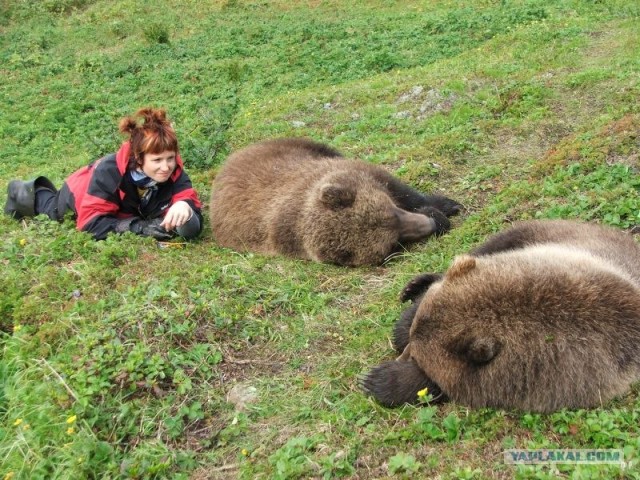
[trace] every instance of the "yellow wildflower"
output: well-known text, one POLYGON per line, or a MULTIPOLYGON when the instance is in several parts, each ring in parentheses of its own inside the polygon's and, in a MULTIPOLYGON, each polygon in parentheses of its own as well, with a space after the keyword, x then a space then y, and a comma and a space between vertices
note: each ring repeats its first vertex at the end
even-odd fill
POLYGON ((18 426, 24 421, 21 418, 17 418, 14 422, 13 424, 14 426, 18 426))
POLYGON ((20 325, 14 325, 13 327, 13 331, 16 332, 20 331, 22 328, 22 326, 20 325))
POLYGON ((74 433, 74 429, 73 427, 69 427, 66 432, 67 434, 72 435, 74 433))
POLYGON ((22 430, 27 430, 31 427, 30 426, 29 424, 24 424, 22 428, 24 429, 22 430))
POLYGON ((9 480, 13 478, 15 474, 16 473, 12 472, 13 471, 9 472, 4 476, 4 480, 9 480))
POLYGON ((249 451, 245 448, 244 447, 241 451, 242 455, 247 456, 249 455, 249 451))
POLYGON ((27 240, 24 238, 22 238, 21 240, 20 238, 19 245, 24 247, 27 243, 27 240))
POLYGON ((68 424, 71 424, 75 422, 77 418, 77 416, 75 415, 71 416, 66 420, 67 425, 68 424))
POLYGON ((420 399, 425 398, 428 392, 428 388, 424 388, 424 389, 418 391, 417 394, 420 399))

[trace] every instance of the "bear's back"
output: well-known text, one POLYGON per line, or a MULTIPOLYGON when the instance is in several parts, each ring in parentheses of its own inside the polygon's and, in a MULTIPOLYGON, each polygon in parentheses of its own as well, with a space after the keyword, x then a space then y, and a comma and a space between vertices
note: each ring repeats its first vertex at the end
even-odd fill
POLYGON ((214 193, 221 188, 258 188, 258 191, 250 192, 252 196, 270 193, 282 187, 290 188, 295 184, 307 182, 319 174, 323 174, 329 168, 344 161, 336 152, 331 156, 332 150, 326 147, 326 151, 321 149, 322 145, 295 139, 281 139, 268 141, 249 146, 231 154, 222 167, 214 182, 214 193), (330 155, 321 155, 326 152, 330 155))
POLYGON ((581 249, 616 266, 626 272, 640 285, 640 246, 630 234, 609 227, 569 220, 539 220, 533 221, 519 222, 509 229, 488 239, 488 241, 471 251, 472 255, 480 256, 493 253, 494 249, 508 250, 543 244, 552 244, 581 249))

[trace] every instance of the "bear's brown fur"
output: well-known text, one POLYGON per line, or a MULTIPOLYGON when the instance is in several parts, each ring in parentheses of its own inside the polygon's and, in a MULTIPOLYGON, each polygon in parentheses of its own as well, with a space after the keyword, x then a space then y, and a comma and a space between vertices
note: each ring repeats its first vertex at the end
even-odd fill
POLYGON ((363 382, 363 388, 385 405, 392 406, 416 401, 419 389, 429 387, 434 395, 472 407, 488 407, 550 412, 565 408, 595 407, 628 390, 629 385, 640 378, 640 248, 631 235, 609 228, 569 221, 533 221, 523 223, 493 237, 467 255, 458 256, 444 276, 431 274, 418 276, 403 291, 402 298, 415 300, 396 325, 395 338, 396 348, 404 351, 397 361, 384 363, 372 370, 363 382))
POLYGON ((442 196, 425 196, 404 184, 380 167, 360 161, 344 159, 338 152, 325 145, 305 139, 278 139, 252 145, 231 155, 214 181, 210 207, 211 228, 219 245, 242 251, 254 251, 266 254, 283 254, 293 257, 343 265, 379 264, 402 243, 414 242, 449 229, 448 216, 459 212, 461 204, 442 196))

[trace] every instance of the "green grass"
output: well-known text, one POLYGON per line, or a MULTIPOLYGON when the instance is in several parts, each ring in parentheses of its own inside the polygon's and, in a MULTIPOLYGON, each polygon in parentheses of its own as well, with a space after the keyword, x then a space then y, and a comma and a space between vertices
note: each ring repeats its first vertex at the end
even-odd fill
POLYGON ((152 240, 127 235, 96 243, 69 223, 57 224, 42 218, 20 222, 1 216, 0 359, 0 479, 76 478, 505 478, 640 478, 640 389, 599 408, 542 415, 447 405, 384 409, 360 392, 357 378, 378 362, 392 358, 390 331, 402 308, 396 297, 415 273, 444 270, 454 257, 515 220, 533 218, 580 218, 625 228, 640 224, 640 49, 640 8, 624 0, 452 1, 175 1, 6 0, 0 7, 0 183, 44 173, 58 184, 79 166, 119 147, 116 120, 144 105, 165 106, 175 123, 188 171, 205 201, 216 171, 229 152, 260 139, 301 134, 330 144, 347 154, 383 166, 420 190, 442 192, 466 204, 449 235, 416 246, 382 267, 350 269, 236 252, 217 247, 209 232, 182 250, 160 250, 152 240), (628 467, 599 465, 509 466, 502 461, 506 448, 623 448, 628 467), (242 389, 256 393, 256 400, 237 411, 227 394, 242 389))

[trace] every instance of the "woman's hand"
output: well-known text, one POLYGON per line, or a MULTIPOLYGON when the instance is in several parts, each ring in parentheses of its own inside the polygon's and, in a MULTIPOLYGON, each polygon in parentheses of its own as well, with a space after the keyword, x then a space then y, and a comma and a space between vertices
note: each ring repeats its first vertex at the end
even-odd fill
POLYGON ((190 219, 194 212, 186 201, 178 201, 169 208, 161 224, 167 231, 173 230, 178 227, 183 225, 190 219))

